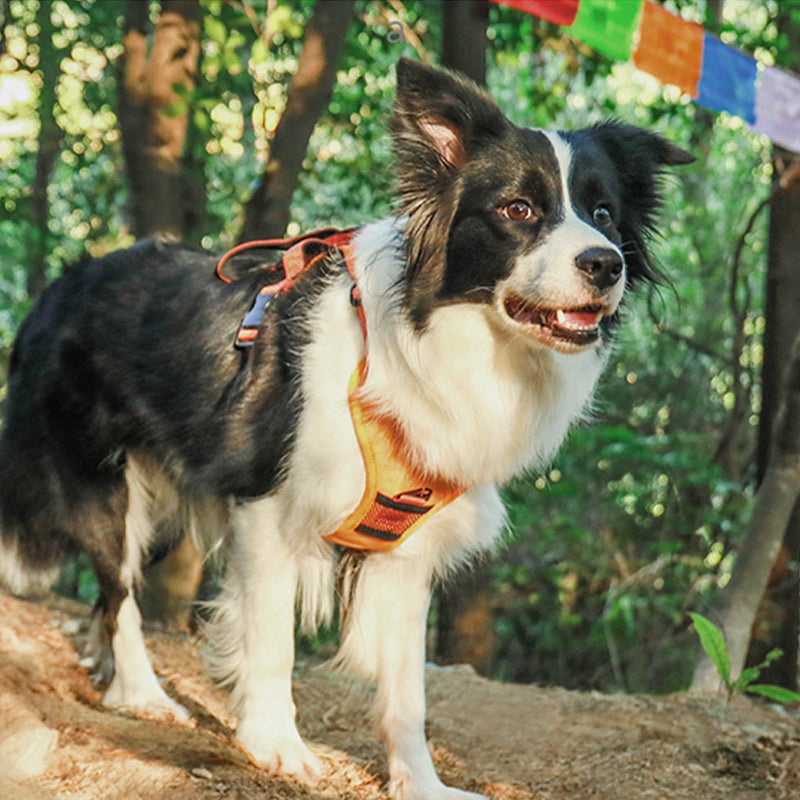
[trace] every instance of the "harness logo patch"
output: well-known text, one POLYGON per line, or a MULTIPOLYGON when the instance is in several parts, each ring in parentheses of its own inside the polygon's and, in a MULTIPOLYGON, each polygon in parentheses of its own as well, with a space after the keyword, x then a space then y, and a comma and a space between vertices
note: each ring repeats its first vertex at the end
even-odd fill
POLYGON ((378 492, 375 497, 372 506, 362 521, 356 528, 357 532, 385 541, 396 541, 423 515, 430 511, 433 507, 429 502, 433 492, 431 488, 421 487, 416 489, 399 493, 392 498, 378 492))

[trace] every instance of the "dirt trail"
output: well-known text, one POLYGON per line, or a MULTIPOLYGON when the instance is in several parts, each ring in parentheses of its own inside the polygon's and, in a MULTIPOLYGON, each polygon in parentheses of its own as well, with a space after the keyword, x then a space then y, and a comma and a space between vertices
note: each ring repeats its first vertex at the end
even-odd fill
MULTIPOLYGON (((183 636, 154 633, 147 637, 156 668, 170 694, 191 711, 189 724, 135 718, 103 709, 100 693, 79 665, 76 649, 86 625, 87 608, 58 599, 36 605, 0 595, 0 797, 9 799, 174 800, 226 798, 379 800, 385 798, 386 762, 370 721, 368 691, 352 688, 340 675, 301 662, 294 677, 301 732, 326 762, 324 782, 312 788, 263 774, 234 744, 225 693, 204 678, 199 642, 183 636)), ((428 733, 437 768, 445 781, 498 800, 800 800, 800 715, 778 711, 739 697, 731 705, 679 695, 667 697, 615 696, 494 683, 477 677, 467 668, 430 668, 428 676, 428 733)))

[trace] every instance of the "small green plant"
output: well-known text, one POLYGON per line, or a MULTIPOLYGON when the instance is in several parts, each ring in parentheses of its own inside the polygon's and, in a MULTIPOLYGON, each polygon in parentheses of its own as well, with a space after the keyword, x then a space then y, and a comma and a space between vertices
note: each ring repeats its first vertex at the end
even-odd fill
POLYGON ((716 668, 726 690, 729 701, 736 691, 758 694, 780 703, 800 702, 800 694, 779 686, 755 683, 763 669, 782 656, 782 651, 776 648, 768 653, 764 661, 757 666, 745 668, 735 680, 731 680, 730 658, 726 642, 722 633, 711 621, 698 613, 689 613, 703 648, 716 668))

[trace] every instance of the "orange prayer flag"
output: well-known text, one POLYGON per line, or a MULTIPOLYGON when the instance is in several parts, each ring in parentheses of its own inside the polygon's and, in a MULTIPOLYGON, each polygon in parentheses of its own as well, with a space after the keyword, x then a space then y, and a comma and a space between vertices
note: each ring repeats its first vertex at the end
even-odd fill
POLYGON ((638 33, 638 41, 634 48, 632 59, 637 68, 654 76, 662 82, 675 85, 693 97, 697 97, 702 62, 703 42, 703 27, 696 23, 689 22, 667 11, 661 6, 651 0, 645 0, 638 33))

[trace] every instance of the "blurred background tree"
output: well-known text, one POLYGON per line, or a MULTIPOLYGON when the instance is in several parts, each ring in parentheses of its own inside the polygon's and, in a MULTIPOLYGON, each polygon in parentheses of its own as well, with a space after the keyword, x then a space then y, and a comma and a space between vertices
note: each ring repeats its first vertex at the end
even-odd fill
MULTIPOLYGON (((547 473, 519 480, 505 490, 513 532, 503 557, 483 569, 479 585, 440 605, 430 649, 444 658, 464 657, 454 631, 476 636, 470 658, 493 677, 578 687, 634 691, 667 691, 689 685, 696 654, 686 610, 706 610, 728 580, 759 476, 758 425, 768 426, 772 377, 789 356, 764 337, 774 296, 796 309, 793 265, 767 272, 767 263, 794 263, 800 204, 796 182, 774 191, 797 156, 775 150, 735 117, 708 112, 628 64, 612 62, 539 19, 494 4, 432 0, 152 0, 3 0, 0 89, 0 384, 16 326, 41 288, 83 253, 100 254, 131 243, 138 235, 176 235, 209 248, 228 249, 243 235, 295 234, 321 226, 358 224, 388 213, 392 200, 391 150, 383 122, 392 102, 394 62, 402 55, 469 69, 517 124, 571 129, 615 116, 654 129, 697 154, 699 162, 668 182, 662 235, 652 245, 673 286, 645 292, 632 301, 590 422, 577 427, 547 473), (288 124, 300 87, 316 98, 304 118, 304 138, 292 134, 294 163, 266 225, 263 189, 281 153, 279 131, 288 124), (316 25, 320 69, 301 74, 316 25)), ((767 63, 796 68, 798 3, 760 0, 665 0, 665 5, 767 63)), ((788 536, 753 640, 763 647, 781 639, 790 656, 774 665, 784 686, 797 680, 797 541, 788 536)), ((90 602, 95 589, 88 566, 79 558, 62 574, 61 589, 90 602)), ((150 612, 170 606, 159 589, 150 612)))

